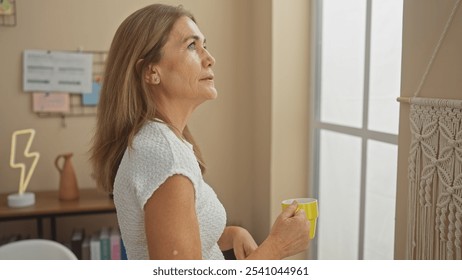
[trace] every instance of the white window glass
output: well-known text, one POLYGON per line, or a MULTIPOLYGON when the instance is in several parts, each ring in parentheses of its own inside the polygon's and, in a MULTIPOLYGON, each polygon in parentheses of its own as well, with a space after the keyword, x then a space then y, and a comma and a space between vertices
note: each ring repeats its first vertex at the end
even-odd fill
POLYGON ((359 216, 360 204, 360 181, 361 159, 361 139, 357 137, 325 130, 321 130, 320 137, 320 160, 319 201, 319 213, 317 233, 318 243, 318 259, 358 259, 358 253, 359 216))
POLYGON ((401 59, 402 37, 402 15, 403 5, 402 0, 372 0, 371 32, 370 53, 370 70, 369 93, 369 111, 368 128, 371 130, 394 134, 398 134, 399 110, 399 105, 396 99, 400 94, 401 59))
POLYGON ((400 95, 402 23, 403 0, 315 0, 317 30, 314 47, 316 51, 315 76, 315 103, 320 105, 313 110, 314 139, 315 143, 313 169, 314 194, 318 196, 320 213, 313 251, 317 259, 394 259, 394 236, 397 156, 397 138, 399 115, 399 105, 395 98, 400 95))
POLYGON ((366 15, 366 0, 354 0, 350 1, 340 0, 326 0, 322 2, 322 24, 321 81, 321 121, 324 122, 343 125, 360 128, 362 124, 363 93, 364 83, 364 63, 366 15))
POLYGON ((398 146, 386 143, 370 140, 368 141, 367 158, 366 193, 365 220, 364 255, 364 259, 393 259, 394 249, 395 200, 396 192, 397 149, 398 146))

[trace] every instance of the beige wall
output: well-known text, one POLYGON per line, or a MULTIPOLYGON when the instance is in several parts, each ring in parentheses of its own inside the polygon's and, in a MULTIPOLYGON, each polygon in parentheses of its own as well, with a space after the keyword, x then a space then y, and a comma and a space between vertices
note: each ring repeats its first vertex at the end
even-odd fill
MULTIPOLYGON (((204 104, 194 114, 190 122, 191 129, 202 149, 208 166, 205 178, 213 187, 227 210, 229 223, 241 225, 249 229, 259 243, 265 238, 271 225, 279 211, 279 202, 282 198, 306 195, 307 191, 308 171, 307 130, 308 124, 309 54, 309 2, 302 0, 288 2, 281 0, 219 0, 195 0, 175 1, 161 1, 170 4, 182 4, 194 13, 202 32, 206 35, 209 49, 218 62, 214 68, 219 96, 217 100, 204 104)), ((28 191, 57 190, 59 177, 53 165, 54 159, 59 153, 74 152, 73 160, 81 189, 94 187, 87 155, 95 122, 94 116, 66 118, 67 127, 62 127, 60 118, 40 118, 31 112, 31 96, 22 91, 22 52, 26 49, 65 50, 108 50, 114 32, 123 19, 135 10, 153 2, 145 0, 128 1, 102 0, 65 1, 61 0, 18 1, 18 23, 16 27, 0 27, 0 182, 0 194, 17 191, 19 171, 8 166, 11 133, 16 129, 35 128, 37 132, 32 148, 40 152, 41 157, 28 189, 28 191)), ((79 221, 60 221, 68 226, 67 230, 79 221)), ((0 236, 7 228, 0 223, 0 236)), ((32 226, 23 223, 26 229, 32 226)), ((101 223, 100 218, 93 225, 101 223)))
POLYGON ((270 189, 271 183, 271 118, 271 108, 272 100, 271 96, 272 42, 272 6, 271 1, 263 0, 256 0, 251 2, 251 37, 248 42, 252 42, 250 65, 252 85, 251 90, 251 98, 253 110, 253 114, 251 118, 253 125, 252 141, 253 153, 252 151, 253 174, 251 183, 252 211, 252 221, 254 238, 259 242, 263 241, 266 236, 271 225, 270 218, 271 193, 270 189))
POLYGON ((267 235, 267 230, 280 212, 280 201, 287 198, 294 197, 306 196, 308 192, 308 131, 309 115, 308 108, 310 71, 309 70, 310 2, 302 0, 291 1, 289 6, 285 0, 257 0, 252 2, 252 29, 254 47, 251 59, 252 65, 253 118, 254 122, 253 133, 254 137, 253 150, 254 169, 253 178, 253 220, 256 238, 260 241, 267 235))
MULTIPOLYGON (((285 199, 308 196, 309 168, 309 140, 310 106, 309 102, 310 82, 310 28, 310 6, 310 2, 303 0, 291 1, 289 6, 285 0, 274 0, 273 5, 272 36, 272 81, 271 156, 271 221, 275 220, 281 209, 280 202, 285 199)), ((301 255, 296 258, 304 257, 301 255)))
MULTIPOLYGON (((401 96, 411 97, 417 89, 419 83, 452 9, 455 1, 421 0, 404 0, 402 72, 401 96)), ((456 99, 461 99, 462 95, 462 36, 462 8, 459 7, 458 11, 430 71, 427 79, 418 96, 425 97, 456 99)), ((400 113, 399 143, 398 152, 398 168, 395 237, 395 259, 406 259, 407 201, 408 196, 407 189, 408 185, 407 174, 408 159, 410 140, 409 115, 409 104, 401 104, 400 113)))
MULTIPOLYGON (((303 93, 309 92, 309 1, 299 0, 288 3, 283 0, 190 0, 186 1, 162 1, 171 4, 181 3, 196 15, 201 29, 208 39, 209 49, 218 61, 215 68, 219 98, 200 107, 191 120, 191 128, 202 148, 208 164, 206 179, 215 189, 227 210, 229 223, 242 225, 249 229, 259 243, 265 238, 272 223, 279 212, 279 201, 287 197, 308 195, 312 189, 308 187, 308 153, 309 96, 303 93)), ((31 112, 31 98, 21 90, 21 57, 23 49, 75 50, 80 47, 86 50, 107 50, 116 28, 125 17, 135 10, 153 2, 144 0, 128 1, 101 0, 97 1, 28 0, 18 2, 18 25, 12 28, 0 27, 0 183, 0 193, 14 192, 17 188, 19 172, 8 166, 11 133, 17 129, 32 127, 38 131, 33 148, 41 152, 41 158, 28 190, 57 189, 58 175, 52 164, 55 156, 63 152, 72 151, 81 188, 94 187, 86 155, 94 124, 94 117, 69 118, 65 129, 58 118, 40 118, 31 112)), ((452 7, 453 1, 421 0, 405 0, 404 5, 402 96, 412 96, 452 7)), ((462 39, 458 35, 462 28, 460 9, 420 95, 428 97, 459 98, 462 84, 462 39)), ((406 219, 407 179, 407 158, 409 142, 408 104, 401 106, 399 145, 395 258, 404 258, 406 219)), ((0 234, 7 228, 0 223, 0 234)), ((25 228, 34 228, 29 224, 24 224, 25 228)))
MULTIPOLYGON (((9 167, 10 134, 16 129, 35 128, 37 132, 32 148, 40 152, 41 157, 28 189, 32 191, 57 189, 59 178, 53 164, 56 155, 65 152, 74 152, 73 160, 81 189, 94 187, 87 155, 95 122, 94 116, 66 118, 66 127, 62 127, 60 118, 40 118, 31 112, 31 98, 29 93, 23 93, 21 84, 22 74, 21 62, 23 49, 65 50, 108 50, 114 33, 121 21, 134 11, 153 2, 141 0, 134 1, 92 0, 75 1, 45 0, 43 1, 18 1, 18 23, 16 27, 0 27, 0 85, 1 103, 0 116, 2 120, 0 128, 0 192, 7 193, 16 191, 18 185, 19 171, 9 167)), ((252 229, 251 215, 253 160, 253 137, 252 104, 250 55, 249 48, 251 36, 248 27, 250 19, 247 1, 198 1, 165 1, 163 2, 176 5, 181 3, 195 14, 202 32, 207 36, 210 50, 217 60, 215 71, 219 98, 215 101, 207 103, 197 110, 191 121, 191 128, 202 148, 209 167, 206 179, 213 186, 228 211, 229 223, 242 225, 252 229)), ((4 229, 0 223, 0 231, 4 229)))

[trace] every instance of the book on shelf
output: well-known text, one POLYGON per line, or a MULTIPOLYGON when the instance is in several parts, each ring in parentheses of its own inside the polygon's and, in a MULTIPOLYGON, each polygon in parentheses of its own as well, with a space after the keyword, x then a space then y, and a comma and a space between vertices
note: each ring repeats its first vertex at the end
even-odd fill
POLYGON ((91 236, 90 235, 86 235, 82 243, 81 254, 81 259, 84 260, 90 260, 91 258, 90 248, 90 244, 91 236))
POLYGON ((120 240, 121 242, 120 232, 118 228, 111 228, 110 234, 111 254, 111 259, 114 260, 120 260, 121 258, 121 251, 120 240))
POLYGON ((100 260, 101 258, 101 252, 100 237, 99 239, 100 234, 98 233, 93 233, 90 240, 90 259, 93 260, 100 260))
POLYGON ((100 259, 103 260, 107 260, 111 259, 111 246, 109 232, 109 228, 107 227, 103 227, 100 232, 99 238, 100 244, 100 259))
POLYGON ((71 245, 71 249, 78 258, 84 260, 122 260, 125 254, 125 260, 126 256, 122 243, 120 231, 118 227, 113 228, 111 227, 103 227, 98 231, 97 231, 92 234, 85 234, 85 230, 78 228, 73 230, 70 245, 71 245))
POLYGON ((83 242, 85 238, 85 230, 82 228, 77 228, 75 229, 74 229, 71 236, 71 240, 70 245, 71 249, 78 259, 82 259, 82 248, 83 242))
POLYGON ((120 239, 121 253, 121 260, 128 260, 128 259, 125 246, 123 241, 124 240, 120 239))

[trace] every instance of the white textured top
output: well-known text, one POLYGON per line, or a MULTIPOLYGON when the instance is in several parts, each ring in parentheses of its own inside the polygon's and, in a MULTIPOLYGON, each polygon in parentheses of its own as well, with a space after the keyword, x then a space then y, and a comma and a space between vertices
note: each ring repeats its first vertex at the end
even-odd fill
POLYGON ((195 191, 195 207, 199 225, 202 253, 203 259, 224 259, 223 255, 218 246, 217 242, 223 232, 226 222, 226 212, 211 187, 204 182, 199 165, 192 149, 192 145, 178 138, 166 124, 155 122, 148 122, 134 138, 132 149, 128 148, 125 152, 117 172, 114 185, 114 200, 117 212, 117 216, 128 259, 149 259, 144 223, 144 206, 146 202, 166 179, 176 174, 184 175, 192 181, 195 191))

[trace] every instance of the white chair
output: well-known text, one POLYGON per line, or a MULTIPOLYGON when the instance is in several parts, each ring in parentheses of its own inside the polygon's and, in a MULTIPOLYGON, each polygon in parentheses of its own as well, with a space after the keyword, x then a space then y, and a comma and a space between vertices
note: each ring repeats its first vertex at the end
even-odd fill
POLYGON ((13 242, 0 246, 0 260, 77 260, 77 258, 70 249, 62 244, 55 241, 43 239, 27 239, 13 242))

